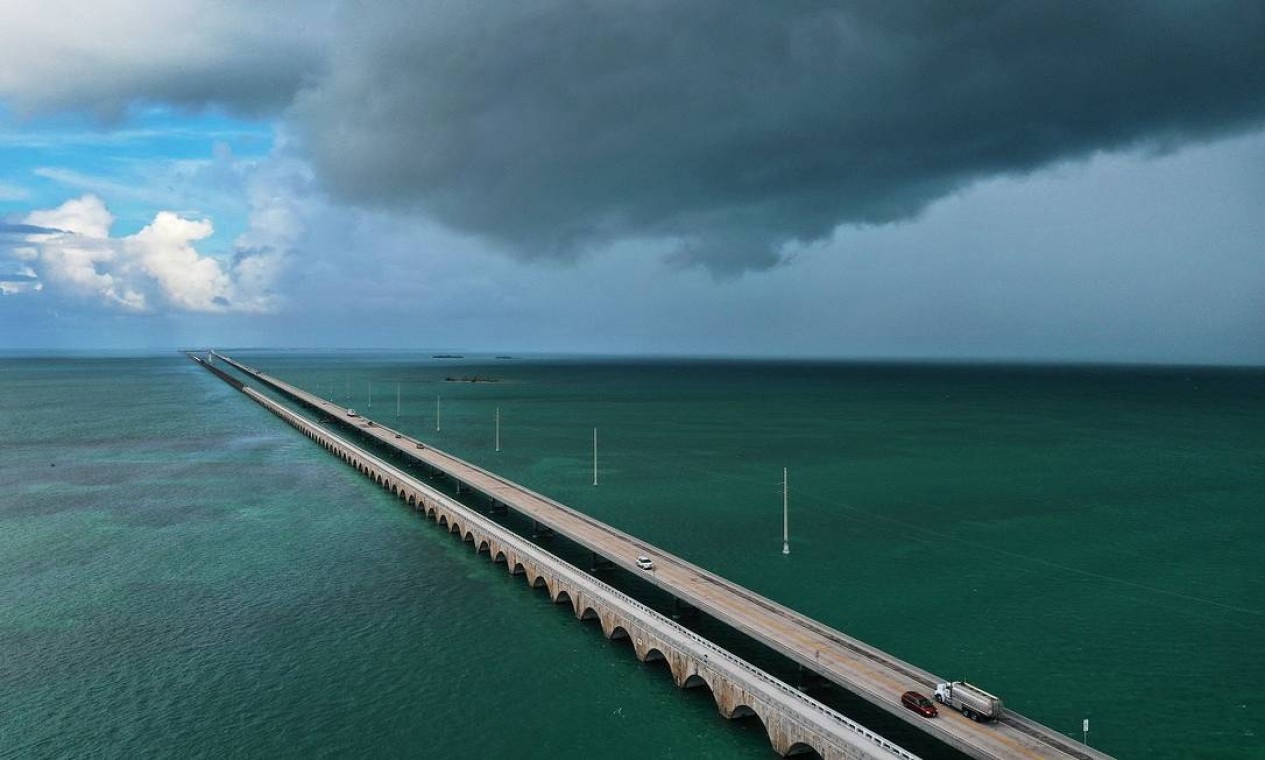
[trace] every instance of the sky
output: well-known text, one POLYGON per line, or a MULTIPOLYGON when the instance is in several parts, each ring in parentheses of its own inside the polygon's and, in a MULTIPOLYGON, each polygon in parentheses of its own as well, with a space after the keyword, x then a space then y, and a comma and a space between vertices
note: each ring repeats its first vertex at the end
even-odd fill
POLYGON ((323 1, 319 0, 0 0, 0 350, 118 349, 143 351, 187 347, 448 349, 492 352, 1265 365, 1265 2, 870 1, 773 3, 744 0, 323 1))

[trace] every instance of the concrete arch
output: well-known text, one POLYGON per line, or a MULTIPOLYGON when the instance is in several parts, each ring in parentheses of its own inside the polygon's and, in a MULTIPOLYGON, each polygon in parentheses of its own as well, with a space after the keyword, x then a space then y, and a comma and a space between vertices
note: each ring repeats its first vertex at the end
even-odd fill
POLYGON ((760 711, 765 705, 751 699, 751 695, 735 683, 723 678, 711 692, 720 713, 727 719, 751 722, 758 722, 768 737, 774 751, 783 756, 797 753, 804 754, 809 753, 816 754, 816 750, 807 743, 798 740, 795 735, 787 733, 785 724, 771 732, 766 716, 760 711), (792 750, 798 744, 803 748, 792 750))
POLYGON ((639 661, 647 663, 667 661, 665 654, 657 647, 647 647, 637 654, 639 661))
POLYGON ((741 719, 753 717, 759 720, 763 724, 762 718, 754 708, 744 704, 740 704, 733 708, 731 712, 724 717, 731 719, 741 719))
MULTIPOLYGON (((439 513, 437 520, 437 525, 447 528, 448 527, 447 514, 439 513)), ((434 512, 432 509, 432 515, 434 512)))
POLYGON ((489 545, 489 558, 495 563, 505 563, 508 567, 509 555, 508 551, 494 535, 488 537, 489 545))
POLYGON ((603 635, 608 639, 612 639, 617 629, 624 631, 623 636, 627 637, 626 629, 620 625, 625 622, 623 618, 619 617, 608 609, 601 610, 600 619, 603 635))
POLYGON ((572 602, 570 594, 564 589, 559 589, 555 592, 551 587, 550 592, 551 601, 556 604, 562 604, 564 603, 571 604, 572 602))
POLYGON ((476 553, 488 553, 491 559, 495 562, 495 558, 491 554, 491 547, 487 540, 478 540, 476 547, 476 553))
POLYGON ((794 742, 784 751, 780 750, 775 745, 774 749, 785 756, 817 757, 818 758, 822 757, 820 752, 806 742, 794 742))
POLYGON ((714 693, 718 707, 725 718, 732 720, 738 720, 758 723, 768 737, 773 750, 778 754, 784 756, 795 754, 804 755, 810 754, 820 756, 815 749, 805 742, 792 740, 784 735, 784 729, 776 734, 769 730, 765 717, 758 710, 744 702, 726 709, 722 696, 733 688, 727 684, 722 686, 722 691, 714 693))
POLYGON ((706 686, 715 696, 715 692, 708 680, 695 671, 691 673, 686 673, 684 679, 679 681, 678 685, 682 688, 689 689, 706 686))
POLYGON ((600 625, 600 614, 591 606, 585 606, 582 611, 577 613, 577 619, 582 621, 595 620, 599 620, 600 625))
POLYGON ((607 635, 607 638, 613 641, 629 639, 631 638, 629 632, 621 625, 615 625, 607 635))

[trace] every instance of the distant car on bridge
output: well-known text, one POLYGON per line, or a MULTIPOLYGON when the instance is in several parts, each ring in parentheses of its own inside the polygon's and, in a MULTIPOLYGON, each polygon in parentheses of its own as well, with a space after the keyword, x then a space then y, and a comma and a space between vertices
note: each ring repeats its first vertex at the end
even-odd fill
POLYGON ((902 694, 901 699, 902 705, 926 717, 935 717, 939 714, 936 706, 926 696, 914 691, 907 691, 902 694))
POLYGON ((654 563, 648 556, 640 555, 636 559, 636 565, 643 570, 654 570, 654 563))

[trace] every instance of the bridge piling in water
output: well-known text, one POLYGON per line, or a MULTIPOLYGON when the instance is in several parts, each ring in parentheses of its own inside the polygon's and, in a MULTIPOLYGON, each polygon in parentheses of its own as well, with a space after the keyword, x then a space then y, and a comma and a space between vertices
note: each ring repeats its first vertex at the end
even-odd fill
POLYGON ((731 719, 756 715, 767 730, 771 747, 782 756, 811 750, 830 760, 917 760, 914 755, 801 694, 776 679, 604 583, 596 579, 400 469, 243 384, 239 390, 402 501, 499 564, 503 562, 511 575, 524 575, 530 587, 544 586, 554 604, 569 604, 578 620, 597 620, 606 639, 629 639, 636 657, 643 662, 666 661, 676 684, 683 689, 707 685, 722 716, 731 719))
MULTIPOLYGON (((1106 760, 1108 756, 1009 710, 998 723, 984 726, 947 711, 934 721, 915 716, 900 705, 899 696, 903 689, 926 690, 942 679, 612 527, 485 470, 368 420, 343 418, 346 410, 216 353, 224 363, 318 413, 333 411, 333 423, 376 445, 407 454, 412 466, 442 474, 477 494, 493 497, 533 523, 532 538, 542 541, 555 533, 631 572, 734 629, 935 738, 983 760, 1026 758, 1106 760), (656 571, 647 575, 635 569, 634 556, 643 552, 654 559, 656 571)), ((631 639, 641 661, 667 660, 679 687, 706 682, 725 717, 740 717, 746 709, 759 716, 775 749, 783 755, 813 747, 826 758, 914 757, 904 750, 630 598, 403 471, 246 386, 239 389, 402 500, 419 499, 422 513, 481 552, 485 542, 492 561, 505 561, 510 573, 526 575, 530 586, 546 586, 553 602, 570 602, 578 618, 597 614, 605 633, 614 634, 605 621, 611 616, 631 639), (733 689, 746 696, 731 698, 733 689)))

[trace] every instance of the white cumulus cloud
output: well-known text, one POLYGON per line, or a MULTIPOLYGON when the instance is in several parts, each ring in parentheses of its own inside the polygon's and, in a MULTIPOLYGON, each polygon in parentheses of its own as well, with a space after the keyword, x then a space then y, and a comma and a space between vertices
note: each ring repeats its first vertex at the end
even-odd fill
POLYGON ((113 237, 110 231, 115 219, 101 199, 94 195, 86 195, 53 209, 33 211, 25 218, 24 223, 62 231, 27 235, 27 244, 12 251, 15 259, 26 262, 24 271, 71 297, 88 298, 127 312, 175 311, 212 313, 273 311, 278 305, 271 286, 283 268, 283 251, 241 252, 230 260, 199 252, 196 245, 210 237, 215 229, 209 220, 188 219, 170 211, 160 211, 151 223, 132 235, 113 237))

